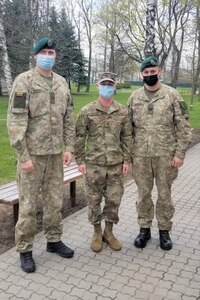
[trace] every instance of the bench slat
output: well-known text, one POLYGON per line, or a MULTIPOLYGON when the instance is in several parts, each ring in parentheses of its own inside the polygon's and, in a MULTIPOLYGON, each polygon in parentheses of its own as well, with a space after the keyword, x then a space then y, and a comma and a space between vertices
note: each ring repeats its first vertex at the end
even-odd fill
POLYGON ((0 194, 1 192, 1 191, 7 189, 7 188, 11 188, 16 185, 16 181, 15 181, 2 185, 0 185, 0 194))
MULTIPOLYGON (((13 205, 18 203, 18 192, 16 180, 7 184, 0 186, 0 203, 8 204, 9 205, 13 205)), ((66 183, 70 183, 70 184, 83 176, 83 175, 78 169, 78 167, 76 163, 74 162, 72 162, 69 167, 65 166, 64 167, 63 169, 64 173, 64 177, 63 182, 66 183)))

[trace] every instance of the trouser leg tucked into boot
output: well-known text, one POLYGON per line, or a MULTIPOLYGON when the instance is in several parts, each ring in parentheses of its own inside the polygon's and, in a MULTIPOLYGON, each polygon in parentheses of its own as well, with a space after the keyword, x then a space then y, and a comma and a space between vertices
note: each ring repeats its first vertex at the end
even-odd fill
POLYGON ((102 249, 102 231, 101 224, 97 224, 95 225, 94 226, 94 232, 92 240, 91 247, 92 251, 96 252, 100 252, 102 249))
POLYGON ((113 223, 111 222, 106 221, 105 224, 105 229, 103 235, 103 241, 107 243, 110 247, 112 249, 116 251, 117 251, 121 250, 122 246, 121 242, 115 237, 112 231, 113 227, 113 223))
POLYGON ((146 246, 147 242, 151 237, 151 233, 150 228, 140 228, 140 232, 136 238, 134 242, 135 247, 140 248, 144 248, 146 246))
POLYGON ((172 248, 172 243, 169 233, 169 231, 165 230, 159 230, 160 240, 160 245, 161 249, 166 250, 171 250, 172 248))

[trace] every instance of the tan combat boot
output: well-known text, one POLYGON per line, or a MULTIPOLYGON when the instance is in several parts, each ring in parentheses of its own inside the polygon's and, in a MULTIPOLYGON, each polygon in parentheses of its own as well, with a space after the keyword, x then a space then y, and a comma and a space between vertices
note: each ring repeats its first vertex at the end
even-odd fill
POLYGON ((92 251, 96 252, 100 252, 101 251, 103 246, 102 241, 102 231, 101 224, 97 224, 95 225, 94 226, 94 232, 92 241, 91 246, 92 251))
POLYGON ((110 247, 112 249, 116 251, 117 251, 121 250, 122 246, 121 242, 115 237, 112 231, 113 225, 113 223, 109 222, 106 221, 105 224, 105 229, 103 235, 103 241, 107 243, 110 247))

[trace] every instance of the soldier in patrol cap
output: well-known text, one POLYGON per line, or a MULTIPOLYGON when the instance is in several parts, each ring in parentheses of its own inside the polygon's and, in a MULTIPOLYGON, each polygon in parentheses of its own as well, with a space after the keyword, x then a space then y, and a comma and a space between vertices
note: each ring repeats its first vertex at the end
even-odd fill
POLYGON ((35 272, 36 266, 32 254, 33 242, 36 231, 37 224, 36 215, 36 201, 38 197, 39 191, 41 191, 43 200, 43 225, 47 240, 47 245, 46 250, 50 252, 54 252, 63 257, 71 258, 74 254, 74 251, 66 246, 61 240, 62 232, 62 220, 60 210, 62 206, 63 194, 63 163, 69 165, 72 159, 72 154, 74 150, 75 126, 73 116, 71 96, 66 80, 62 77, 52 71, 56 55, 55 49, 56 45, 51 39, 44 37, 35 42, 33 52, 36 63, 36 67, 17 76, 13 84, 9 100, 8 117, 8 122, 7 122, 10 141, 16 152, 18 161, 17 172, 17 178, 19 193, 19 217, 16 227, 15 234, 17 251, 20 253, 21 267, 25 272, 35 272), (64 155, 61 154, 64 145, 64 155))
POLYGON ((134 241, 134 245, 139 248, 145 247, 147 242, 151 237, 151 233, 150 229, 154 215, 154 205, 151 194, 154 184, 154 180, 157 187, 158 196, 155 209, 159 232, 160 242, 160 247, 164 250, 170 250, 172 247, 172 242, 169 233, 172 227, 172 219, 174 212, 174 206, 171 197, 171 187, 174 180, 178 174, 178 168, 182 166, 187 148, 191 140, 191 131, 188 119, 188 113, 187 108, 182 98, 176 90, 160 82, 161 69, 158 58, 154 56, 144 58, 141 64, 141 74, 144 83, 143 87, 133 92, 128 101, 128 107, 132 123, 134 140, 133 147, 133 175, 138 188, 138 199, 137 203, 138 221, 140 228, 140 232, 134 241))
POLYGON ((131 125, 127 108, 118 103, 113 100, 113 96, 115 88, 115 74, 108 72, 104 72, 101 76, 97 86, 99 90, 99 98, 95 101, 82 108, 77 118, 76 125, 76 132, 75 155, 76 161, 79 166, 79 170, 84 174, 85 191, 88 204, 88 216, 89 222, 94 226, 94 232, 91 244, 91 249, 95 252, 101 251, 103 246, 103 239, 112 249, 118 252, 121 248, 121 242, 113 235, 113 224, 117 224, 119 220, 118 212, 124 190, 123 185, 123 174, 127 173, 131 157, 130 153, 132 146, 132 140, 131 125), (103 234, 101 224, 103 218, 105 221, 105 228, 103 234), (101 204, 104 196, 105 204, 101 211, 101 204))

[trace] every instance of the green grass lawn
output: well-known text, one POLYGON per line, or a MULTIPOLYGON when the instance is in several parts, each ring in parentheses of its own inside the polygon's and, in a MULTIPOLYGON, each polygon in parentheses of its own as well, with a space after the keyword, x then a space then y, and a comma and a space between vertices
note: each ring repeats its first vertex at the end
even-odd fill
MULTIPOLYGON (((16 161, 15 154, 9 143, 6 125, 6 119, 8 99, 7 97, 0 97, 0 184, 6 182, 10 181, 15 179, 16 167, 16 161)), ((76 93, 74 85, 72 88, 72 93, 74 104, 74 111, 76 115, 81 107, 98 98, 98 92, 94 84, 91 84, 91 93, 86 93, 82 89, 80 93, 76 93)), ((190 112, 190 123, 193 128, 200 128, 200 100, 199 102, 196 96, 194 98, 193 108, 190 112)), ((114 98, 121 103, 125 105, 127 104, 128 97, 129 97, 133 89, 137 89, 137 86, 132 89, 126 89, 118 90, 114 98)), ((190 89, 180 89, 179 91, 182 95, 189 108, 190 104, 190 89)))

